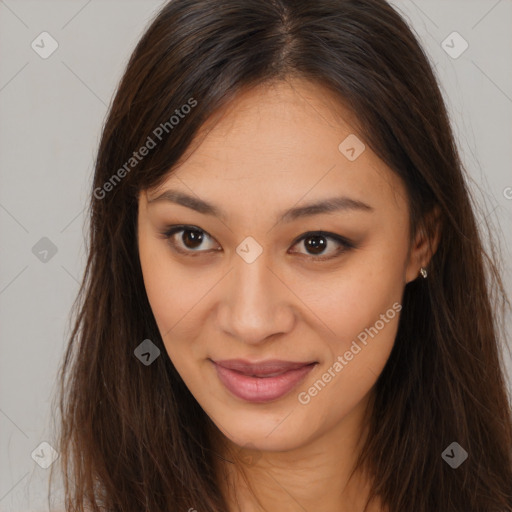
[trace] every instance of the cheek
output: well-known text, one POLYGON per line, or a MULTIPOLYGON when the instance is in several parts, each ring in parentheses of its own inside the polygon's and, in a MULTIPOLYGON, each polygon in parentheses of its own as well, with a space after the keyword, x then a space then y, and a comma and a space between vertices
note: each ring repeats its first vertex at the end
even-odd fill
POLYGON ((171 320, 177 301, 173 299, 175 285, 171 285, 171 276, 169 272, 169 266, 162 254, 162 250, 157 246, 157 242, 150 240, 148 235, 142 233, 139 237, 139 254, 144 283, 149 302, 159 328, 161 333, 165 328, 169 329, 172 325, 171 320))
POLYGON ((395 341, 401 309, 401 288, 391 274, 387 274, 385 279, 377 280, 372 270, 367 273, 357 273, 348 278, 336 281, 331 287, 324 288, 324 299, 316 303, 319 318, 329 327, 331 334, 321 339, 323 358, 315 376, 302 386, 296 397, 301 406, 305 406, 305 411, 313 428, 323 429, 328 425, 334 425, 358 404, 372 388, 387 362, 395 341))
POLYGON ((386 362, 393 345, 396 334, 401 306, 401 292, 390 282, 381 282, 377 287, 373 281, 362 279, 356 282, 350 281, 345 282, 345 286, 338 287, 329 294, 329 299, 318 305, 319 316, 331 331, 331 335, 323 339, 328 356, 324 362, 327 367, 331 366, 341 355, 343 368, 338 368, 338 374, 342 369, 344 375, 359 381, 362 377, 360 369, 364 367, 370 368, 374 374, 378 375, 386 362))
MULTIPOLYGON (((191 352, 194 348, 193 344, 184 342, 183 329, 187 327, 187 313, 191 308, 190 304, 197 300, 195 296, 197 292, 190 292, 193 288, 183 286, 176 268, 161 256, 162 250, 152 252, 146 249, 141 251, 140 257, 146 291, 151 308, 159 331, 164 344, 167 355, 184 381, 190 385, 190 375, 194 374, 193 368, 190 368, 191 352)), ((188 335, 194 338, 193 332, 188 335)))
POLYGON ((321 392, 322 398, 317 400, 317 406, 333 401, 338 402, 340 395, 344 396, 344 408, 353 405, 369 391, 384 368, 393 347, 398 327, 403 291, 403 272, 407 249, 404 237, 393 244, 388 243, 384 235, 381 241, 353 256, 341 270, 319 279, 310 280, 298 293, 306 296, 304 301, 315 314, 315 331, 326 333, 319 337, 319 352, 324 356, 309 395, 308 389, 303 389, 307 394, 305 401, 321 392), (323 392, 324 386, 331 391, 323 392))
POLYGON ((186 314, 188 303, 194 299, 194 287, 184 286, 182 274, 176 271, 176 266, 172 264, 171 255, 166 252, 165 241, 152 239, 147 233, 140 233, 139 242, 139 254, 145 288, 151 308, 164 342, 173 329, 186 314))
MULTIPOLYGON (((387 315, 386 320, 393 320, 396 314, 392 304, 401 302, 403 291, 403 272, 405 255, 405 251, 396 252, 381 250, 362 252, 348 259, 346 264, 340 269, 328 274, 318 274, 313 278, 305 276, 295 280, 294 291, 314 314, 317 323, 328 335, 326 340, 335 340, 329 343, 332 350, 338 352, 361 333, 381 319, 381 315, 387 315)), ((382 322, 376 326, 382 330, 382 322)))
POLYGON ((205 267, 180 265, 173 257, 164 240, 152 239, 148 235, 140 234, 139 253, 145 288, 151 308, 168 355, 181 373, 191 360, 200 357, 202 348, 197 340, 201 340, 200 332, 207 321, 205 307, 208 292, 214 288, 219 279, 218 275, 205 267))

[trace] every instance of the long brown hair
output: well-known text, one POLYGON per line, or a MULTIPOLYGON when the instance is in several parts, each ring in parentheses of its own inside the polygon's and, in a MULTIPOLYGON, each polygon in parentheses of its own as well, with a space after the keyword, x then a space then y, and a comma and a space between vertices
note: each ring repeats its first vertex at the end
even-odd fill
POLYGON ((60 450, 68 510, 163 512, 194 509, 206 512, 225 512, 227 508, 214 470, 215 450, 207 433, 212 423, 180 378, 169 357, 160 357, 148 367, 134 357, 134 349, 147 338, 166 353, 146 295, 138 255, 136 232, 138 192, 164 181, 205 122, 244 88, 298 75, 331 90, 357 117, 361 135, 372 150, 403 180, 408 193, 411 233, 421 228, 432 234, 432 224, 426 221, 434 208, 440 212, 441 236, 438 248, 428 267, 428 278, 406 284, 399 327, 394 348, 376 384, 368 437, 357 464, 371 476, 372 493, 392 512, 440 512, 512 511, 512 417, 500 347, 500 318, 508 304, 495 257, 485 251, 475 216, 475 209, 440 90, 426 54, 403 19, 383 0, 173 0, 166 4, 151 23, 132 54, 103 128, 90 200, 88 258, 81 288, 74 306, 74 324, 59 376, 60 450), (469 453, 468 459, 455 470, 441 458, 442 453, 454 440, 469 453), (142 146, 151 147, 142 159, 133 156, 142 146))

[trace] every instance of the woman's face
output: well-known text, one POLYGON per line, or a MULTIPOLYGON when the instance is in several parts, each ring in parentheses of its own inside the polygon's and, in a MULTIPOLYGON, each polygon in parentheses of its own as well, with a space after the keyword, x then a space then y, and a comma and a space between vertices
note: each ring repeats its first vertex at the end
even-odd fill
POLYGON ((141 263, 147 294, 169 357, 196 400, 224 434, 237 445, 251 444, 260 450, 287 450, 302 446, 338 427, 364 405, 390 354, 396 336, 404 285, 417 277, 422 261, 419 246, 409 246, 408 212, 404 186, 395 174, 355 137, 351 114, 335 103, 326 91, 303 80, 252 89, 237 98, 188 159, 158 188, 139 194, 138 239, 141 263), (343 119, 334 118, 335 106, 343 119), (175 233, 165 237, 176 226, 175 233))

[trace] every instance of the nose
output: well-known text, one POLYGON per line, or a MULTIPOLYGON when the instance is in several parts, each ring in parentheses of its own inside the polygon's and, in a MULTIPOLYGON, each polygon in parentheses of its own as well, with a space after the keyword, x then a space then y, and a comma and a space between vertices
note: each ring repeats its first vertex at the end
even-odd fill
POLYGON ((218 325, 223 332, 245 343, 253 345, 260 344, 273 336, 290 332, 296 320, 296 313, 293 304, 293 294, 279 275, 277 271, 270 266, 264 253, 250 264, 236 256, 234 263, 235 267, 226 281, 222 296, 222 301, 218 310, 218 325))

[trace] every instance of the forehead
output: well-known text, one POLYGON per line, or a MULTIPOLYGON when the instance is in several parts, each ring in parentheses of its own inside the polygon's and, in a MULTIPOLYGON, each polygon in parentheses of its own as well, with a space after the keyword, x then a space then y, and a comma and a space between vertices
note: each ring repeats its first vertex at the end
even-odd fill
POLYGON ((273 200, 288 204, 298 203, 302 197, 306 201, 337 192, 368 202, 372 201, 383 206, 392 201, 396 209, 404 209, 405 191, 400 179, 370 150, 359 130, 356 116, 327 89, 302 79, 294 79, 270 84, 265 84, 243 91, 224 108, 213 115, 203 126, 190 147, 162 185, 148 192, 148 198, 155 197, 168 187, 177 188, 216 200, 240 202, 250 205, 273 200))

